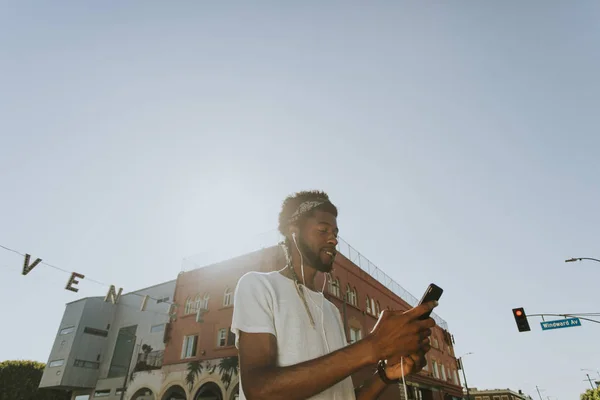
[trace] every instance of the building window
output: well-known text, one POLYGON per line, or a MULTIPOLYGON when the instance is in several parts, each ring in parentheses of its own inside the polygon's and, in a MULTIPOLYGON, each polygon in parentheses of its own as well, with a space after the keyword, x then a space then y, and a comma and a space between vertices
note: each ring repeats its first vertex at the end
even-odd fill
POLYGON ((435 338, 431 338, 431 343, 433 348, 439 349, 439 344, 437 339, 435 338))
POLYGON ((432 366, 434 377, 439 379, 439 374, 438 365, 436 361, 434 360, 432 364, 432 366))
POLYGON ((66 327, 60 330, 60 335, 64 335, 72 333, 75 331, 75 327, 73 326, 69 326, 71 327, 66 327))
POLYGON ((182 349, 181 357, 182 359, 195 357, 198 337, 197 335, 193 335, 191 336, 185 336, 184 339, 182 349))
POLYGON ((348 303, 354 306, 357 306, 357 297, 356 288, 352 288, 349 283, 347 286, 346 294, 348 303))
POLYGON ((203 299, 199 293, 195 298, 193 308, 194 306, 194 312, 198 312, 202 307, 203 299))
POLYGON ((376 302, 375 305, 375 312, 376 316, 379 316, 380 312, 380 304, 377 300, 376 302))
MULTIPOLYGON (((460 385, 458 379, 458 375, 457 371, 453 369, 452 371, 452 375, 453 381, 457 386, 460 385)), ((509 399, 504 399, 507 400, 509 399)))
POLYGON ((109 389, 105 390, 99 390, 95 391, 94 396, 94 398, 105 397, 109 397, 110 395, 111 390, 109 389))
POLYGON ((340 283, 338 278, 334 279, 329 281, 329 290, 331 294, 338 298, 340 298, 341 297, 340 292, 340 283))
POLYGON ((508 395, 502 395, 502 400, 508 400, 508 395))
POLYGON ((235 333, 231 332, 230 328, 221 328, 223 329, 219 329, 217 337, 217 347, 235 346, 235 333))
POLYGON ((192 300, 191 298, 187 298, 185 304, 184 313, 185 315, 192 314, 194 313, 193 306, 194 305, 192 300))
POLYGON ((231 306, 233 303, 233 294, 231 289, 230 288, 226 288, 223 301, 223 306, 226 307, 231 306))
POLYGON ((225 328, 223 328, 219 330, 217 340, 217 345, 218 347, 222 347, 226 346, 227 336, 227 329, 225 328))
POLYGON ((372 314, 371 301, 372 300, 368 297, 370 296, 366 296, 366 309, 367 313, 372 314))
POLYGON ((48 367, 52 368, 53 367, 59 367, 64 365, 64 359, 59 359, 61 360, 57 360, 51 361, 48 365, 48 367))
POLYGON ((74 362, 74 366, 76 367, 92 369, 99 369, 99 367, 100 363, 98 362, 89 361, 76 359, 74 362))
POLYGON ((358 328, 350 328, 350 343, 354 343, 362 339, 362 333, 360 329, 358 328))
POLYGON ((108 336, 108 331, 94 328, 89 327, 85 327, 84 329, 84 333, 97 336, 106 337, 108 336))
POLYGON ((108 373, 108 378, 122 377, 126 376, 128 369, 130 365, 135 346, 136 340, 137 325, 120 328, 118 334, 111 362, 108 373))
POLYGON ((88 394, 84 394, 82 395, 78 395, 73 399, 76 400, 89 400, 90 396, 88 394))
POLYGON ((370 299, 371 305, 371 311, 373 315, 376 315, 376 304, 374 298, 372 298, 370 299))
POLYGON ((158 324, 160 325, 155 325, 151 326, 150 331, 152 333, 163 332, 165 327, 165 324, 158 324))
POLYGON ((446 375, 445 367, 441 364, 440 363, 440 368, 442 380, 447 380, 446 375))
POLYGON ((202 305, 201 303, 201 308, 207 310, 209 309, 209 305, 210 295, 207 293, 206 293, 203 298, 202 305))

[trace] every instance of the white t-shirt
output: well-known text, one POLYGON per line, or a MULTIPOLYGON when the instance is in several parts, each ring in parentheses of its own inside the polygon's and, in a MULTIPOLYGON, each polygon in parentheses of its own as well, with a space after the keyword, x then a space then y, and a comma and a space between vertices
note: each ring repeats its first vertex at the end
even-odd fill
MULTIPOLYGON (((320 293, 309 290, 305 290, 308 305, 316 325, 316 329, 312 327, 305 306, 296 289, 293 281, 276 271, 267 273, 249 272, 240 278, 234 294, 234 309, 231 330, 236 336, 235 345, 239 348, 239 331, 250 333, 270 333, 277 337, 278 354, 277 366, 283 367, 293 365, 323 356, 347 345, 341 316, 338 309, 320 293), (324 314, 322 314, 321 305, 323 305, 324 314)), ((316 400, 354 400, 355 395, 351 377, 348 377, 332 387, 310 398, 316 400)), ((242 387, 243 376, 240 376, 240 400, 246 400, 242 387)))

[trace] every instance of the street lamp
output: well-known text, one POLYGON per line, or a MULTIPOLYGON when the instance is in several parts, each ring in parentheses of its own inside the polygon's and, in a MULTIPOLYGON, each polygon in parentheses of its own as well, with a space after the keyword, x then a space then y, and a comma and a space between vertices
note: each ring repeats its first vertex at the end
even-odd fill
POLYGON ((465 370, 462 360, 463 357, 469 355, 474 354, 473 352, 469 352, 463 355, 458 358, 459 365, 462 370, 465 383, 465 387, 467 392, 467 400, 470 400, 470 394, 467 382, 465 370))
POLYGON ((540 398, 540 400, 544 400, 542 398, 541 392, 545 392, 547 390, 543 389, 540 389, 536 384, 536 389, 540 398))
MULTIPOLYGON (((589 373, 586 373, 587 379, 589 382, 592 389, 592 390, 595 389, 594 387, 591 379, 589 373)), ((600 372, 596 370, 596 371, 588 369, 581 369, 581 371, 587 371, 596 372, 599 376, 600 378, 600 372)), ((599 388, 600 386, 599 382, 596 382, 596 388, 599 388)))
POLYGON ((582 368, 581 371, 583 371, 596 372, 600 380, 600 372, 599 370, 587 369, 582 368))
POLYGON ((592 258, 588 258, 584 257, 582 258, 571 258, 564 261, 567 262, 573 262, 585 260, 589 260, 593 261, 600 262, 600 260, 598 259, 592 258))

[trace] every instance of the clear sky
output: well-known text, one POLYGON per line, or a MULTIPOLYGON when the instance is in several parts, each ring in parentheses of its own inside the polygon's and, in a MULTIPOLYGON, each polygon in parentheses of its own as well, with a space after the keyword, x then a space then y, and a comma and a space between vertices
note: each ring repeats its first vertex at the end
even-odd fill
MULTIPOLYGON (((276 228, 278 208, 285 195, 304 189, 325 189, 339 207, 341 236, 418 298, 430 281, 446 289, 438 311, 455 335, 457 355, 472 352, 465 360, 468 384, 480 388, 520 388, 534 396, 538 384, 543 395, 572 400, 588 387, 582 368, 600 369, 599 325, 585 322, 582 327, 541 332, 538 319, 531 318, 532 332, 518 334, 510 309, 523 305, 527 312, 600 312, 598 297, 599 262, 563 263, 569 257, 600 257, 600 79, 600 2, 576 1, 447 2, 285 2, 103 1, 3 2, 0 17, 0 243, 68 270, 132 290, 175 278, 184 258, 221 245, 234 245, 276 228)), ((66 302, 105 293, 105 288, 84 279, 77 294, 63 290, 69 275, 43 266, 21 277, 22 257, 0 249, 0 297, 4 329, 0 333, 0 359, 47 359, 66 302)))

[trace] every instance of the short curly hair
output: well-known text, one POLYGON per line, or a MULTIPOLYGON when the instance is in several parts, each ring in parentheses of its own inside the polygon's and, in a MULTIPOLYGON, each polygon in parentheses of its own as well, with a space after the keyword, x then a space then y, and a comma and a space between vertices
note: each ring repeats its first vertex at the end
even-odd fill
POLYGON ((314 215, 314 211, 323 211, 331 213, 336 217, 338 216, 338 212, 337 208, 330 200, 328 194, 322 191, 314 190, 309 191, 301 191, 287 197, 283 202, 281 210, 279 214, 279 231, 283 236, 287 236, 290 225, 289 221, 293 214, 303 202, 317 200, 325 200, 327 201, 323 204, 302 215, 294 224, 301 228, 307 219, 314 215))

